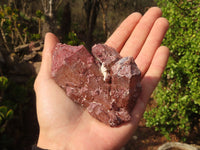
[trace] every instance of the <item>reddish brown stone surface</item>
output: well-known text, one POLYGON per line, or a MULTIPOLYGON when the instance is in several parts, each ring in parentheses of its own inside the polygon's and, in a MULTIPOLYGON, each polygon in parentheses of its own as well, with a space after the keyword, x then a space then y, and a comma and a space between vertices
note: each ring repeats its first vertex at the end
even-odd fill
POLYGON ((108 125, 113 126, 117 126, 124 122, 130 121, 131 117, 131 112, 138 97, 141 91, 140 79, 141 73, 134 61, 133 57, 126 57, 122 58, 115 49, 103 44, 98 44, 93 46, 91 55, 84 46, 71 46, 64 44, 58 43, 53 51, 52 60, 52 76, 56 82, 66 93, 73 101, 81 105, 86 108, 89 113, 94 117, 100 121, 108 125))

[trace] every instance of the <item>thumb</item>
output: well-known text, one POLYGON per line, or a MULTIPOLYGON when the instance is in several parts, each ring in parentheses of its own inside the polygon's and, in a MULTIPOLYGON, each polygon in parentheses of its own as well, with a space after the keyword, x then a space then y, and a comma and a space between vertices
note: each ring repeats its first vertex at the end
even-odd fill
POLYGON ((42 60, 40 69, 39 74, 45 77, 49 78, 51 74, 51 70, 52 56, 52 52, 56 45, 59 41, 57 37, 52 33, 47 33, 45 36, 44 47, 42 55, 42 60))

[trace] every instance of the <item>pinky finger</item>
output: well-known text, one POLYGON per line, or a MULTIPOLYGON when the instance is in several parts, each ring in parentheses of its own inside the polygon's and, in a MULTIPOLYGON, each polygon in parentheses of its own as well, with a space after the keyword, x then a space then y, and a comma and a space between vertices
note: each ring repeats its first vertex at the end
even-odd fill
POLYGON ((164 72, 165 67, 166 67, 169 56, 169 50, 168 48, 164 46, 160 46, 157 50, 154 56, 150 66, 143 78, 141 84, 142 84, 142 88, 143 94, 141 94, 141 99, 144 101, 145 105, 148 103, 148 100, 152 93, 156 87, 158 83, 159 82, 163 72, 164 72))
POLYGON ((159 81, 167 63, 169 55, 169 50, 167 47, 163 46, 162 46, 158 48, 154 56, 150 66, 143 78, 141 83, 142 85, 142 91, 139 98, 138 99, 132 113, 133 118, 133 122, 138 123, 144 112, 146 108, 146 106, 149 100, 149 98, 156 87, 159 81))

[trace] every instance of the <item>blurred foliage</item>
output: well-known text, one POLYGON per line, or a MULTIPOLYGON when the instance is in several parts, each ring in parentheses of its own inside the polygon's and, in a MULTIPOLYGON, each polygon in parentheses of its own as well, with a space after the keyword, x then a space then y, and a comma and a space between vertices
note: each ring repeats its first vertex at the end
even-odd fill
POLYGON ((0 91, 3 93, 7 87, 8 85, 8 79, 6 77, 2 76, 0 76, 0 91))
POLYGON ((162 79, 154 93, 154 98, 157 102, 157 106, 151 110, 145 113, 146 125, 149 127, 155 127, 155 131, 159 131, 163 134, 168 138, 170 138, 170 133, 174 133, 179 136, 184 140, 194 132, 198 135, 200 126, 200 93, 199 95, 200 87, 200 20, 200 0, 167 0, 169 1, 161 0, 157 0, 158 5, 162 8, 163 14, 169 21, 170 27, 163 42, 163 44, 169 47, 171 54, 165 71, 162 77, 162 79))
POLYGON ((0 134, 4 132, 5 128, 5 126, 8 120, 9 120, 13 117, 13 113, 14 113, 12 109, 9 109, 5 106, 0 106, 0 134))
POLYGON ((0 149, 8 149, 6 148, 12 147, 14 140, 15 135, 12 135, 12 133, 19 132, 20 129, 16 127, 19 124, 20 120, 23 120, 22 115, 26 108, 27 110, 26 105, 29 101, 30 97, 29 97, 32 90, 34 79, 35 78, 31 78, 26 84, 18 84, 10 80, 6 77, 4 76, 0 76, 0 92, 1 90, 0 97, 0 149), (8 122, 12 122, 14 118, 15 121, 17 117, 18 123, 15 124, 16 126, 14 130, 8 127, 13 125, 8 122))
MULTIPOLYGON (((6 77, 2 76, 0 76, 0 92, 1 90, 0 96, 1 100, 0 98, 0 135, 1 137, 4 132, 6 128, 7 123, 13 116, 13 112, 14 114, 13 110, 8 108, 8 106, 7 106, 3 104, 2 104, 4 93, 8 86, 8 79, 6 77)), ((0 138, 0 142, 2 146, 2 142, 0 138)))
MULTIPOLYGON (((21 44, 24 44, 30 41, 31 40, 31 36, 27 36, 30 35, 36 33, 38 24, 36 18, 33 17, 31 18, 27 16, 17 9, 11 6, 4 5, 0 5, 0 22, 1 36, 2 34, 4 44, 5 44, 10 48, 10 52, 12 50, 14 46, 17 46, 21 44)), ((41 14, 38 12, 36 12, 37 16, 39 17, 41 14)), ((38 36, 37 39, 39 38, 38 36)))
POLYGON ((31 35, 30 37, 31 41, 36 41, 40 39, 41 39, 41 35, 39 34, 31 34, 31 35))
POLYGON ((41 10, 37 10, 36 13, 36 17, 40 18, 44 15, 43 14, 41 10))
POLYGON ((73 32, 69 32, 67 38, 66 36, 66 41, 65 42, 69 45, 77 46, 78 45, 85 45, 85 43, 81 41, 80 42, 80 38, 79 40, 76 33, 72 31, 73 32))

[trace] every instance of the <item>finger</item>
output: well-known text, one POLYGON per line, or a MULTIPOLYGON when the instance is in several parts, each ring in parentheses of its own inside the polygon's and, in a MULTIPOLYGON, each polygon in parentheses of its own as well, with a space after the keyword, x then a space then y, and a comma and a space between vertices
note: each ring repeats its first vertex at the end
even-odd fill
POLYGON ((146 94, 141 94, 142 99, 145 103, 146 104, 148 99, 151 95, 158 83, 164 70, 167 63, 167 62, 169 55, 169 49, 167 47, 163 46, 162 46, 160 47, 159 47, 155 54, 155 55, 150 66, 148 70, 144 76, 141 83, 142 85, 142 91, 146 94))
POLYGON ((149 98, 156 87, 166 66, 169 55, 169 50, 167 47, 163 46, 160 46, 156 52, 151 64, 141 83, 142 87, 142 91, 138 100, 137 101, 132 113, 133 119, 133 125, 136 121, 138 123, 144 112, 146 108, 149 98))
POLYGON ((146 40, 143 47, 142 48, 135 61, 141 71, 142 76, 143 76, 149 67, 151 63, 153 57, 156 51, 160 45, 162 41, 169 26, 168 20, 164 18, 161 18, 157 19, 150 32, 149 35, 146 40))
POLYGON ((141 17, 142 17, 140 13, 134 13, 130 15, 120 24, 120 25, 116 30, 106 42, 105 44, 114 48, 119 52, 123 46, 126 41, 129 37, 131 33, 139 21, 141 17))
POLYGON ((51 33, 47 33, 45 36, 44 48, 43 50, 42 57, 42 61, 40 70, 39 74, 45 75, 46 77, 50 77, 51 69, 52 50, 53 50, 56 44, 57 43, 59 42, 58 38, 53 34, 51 33))
POLYGON ((133 56, 133 58, 137 58, 136 57, 140 51, 147 37, 153 26, 153 25, 158 18, 161 17, 162 13, 161 9, 156 7, 153 7, 148 10, 140 20, 139 22, 132 33, 129 38, 126 42, 120 53, 123 57, 129 56, 133 56))

